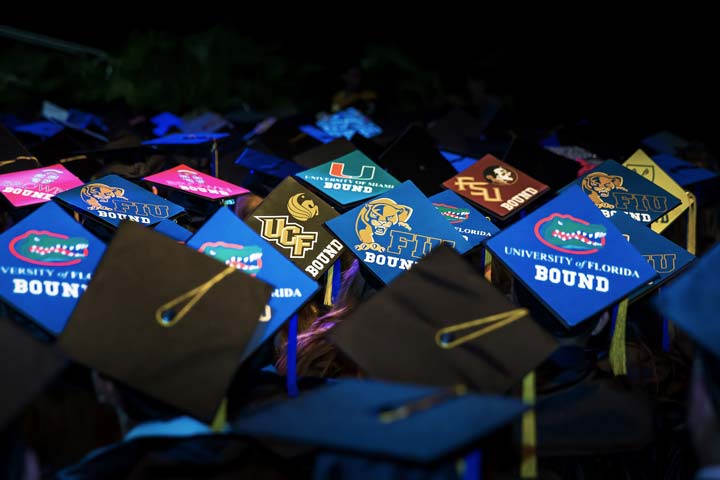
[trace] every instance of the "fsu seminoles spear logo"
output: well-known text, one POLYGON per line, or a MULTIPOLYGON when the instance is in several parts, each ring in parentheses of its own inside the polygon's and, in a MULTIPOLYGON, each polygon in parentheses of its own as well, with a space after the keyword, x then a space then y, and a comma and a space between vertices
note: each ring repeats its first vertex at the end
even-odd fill
POLYGON ((605 246, 606 238, 606 228, 602 225, 595 225, 567 214, 554 213, 540 220, 535 224, 534 231, 537 238, 545 245, 555 250, 572 254, 593 254, 605 246))
POLYGON ((87 258, 89 243, 87 239, 79 237, 73 237, 48 231, 29 230, 11 240, 8 246, 11 254, 22 261, 37 265, 58 267, 75 265, 87 258))
MULTIPOLYGON (((261 236, 267 240, 272 242, 284 249, 289 250, 291 258, 304 258, 307 251, 314 248, 318 236, 318 232, 306 232, 302 225, 291 221, 287 215, 255 216, 261 223, 261 236)), ((289 199, 287 205, 288 213, 296 220, 303 222, 319 215, 319 207, 311 200, 302 200, 305 194, 299 193, 289 199)))
POLYGON ((407 206, 398 204, 393 200, 388 198, 379 198, 371 201, 364 205, 356 219, 356 234, 362 243, 355 245, 355 250, 374 250, 382 253, 386 249, 375 241, 375 236, 384 236, 388 230, 395 226, 400 226, 411 232, 411 227, 407 222, 413 213, 413 209, 407 206))

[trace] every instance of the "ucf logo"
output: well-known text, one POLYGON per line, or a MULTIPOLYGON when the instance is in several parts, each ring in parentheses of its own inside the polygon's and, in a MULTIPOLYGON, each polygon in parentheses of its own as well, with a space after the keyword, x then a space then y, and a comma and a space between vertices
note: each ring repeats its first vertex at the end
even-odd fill
POLYGON ((303 258, 308 250, 312 250, 317 240, 318 232, 306 232, 301 225, 290 221, 287 215, 281 215, 277 216, 255 216, 261 223, 261 236, 264 238, 289 251, 291 258, 303 258))
POLYGON ((474 197, 480 197, 487 202, 503 202, 499 187, 487 188, 488 182, 476 181, 475 177, 469 176, 459 176, 455 178, 454 184, 458 191, 464 191, 468 190, 470 195, 474 197))

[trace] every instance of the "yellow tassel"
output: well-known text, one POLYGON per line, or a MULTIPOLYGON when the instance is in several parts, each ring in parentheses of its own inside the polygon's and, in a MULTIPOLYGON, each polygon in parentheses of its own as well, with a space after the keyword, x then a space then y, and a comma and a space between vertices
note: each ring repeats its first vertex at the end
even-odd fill
POLYGON ((696 238, 697 216, 697 202, 695 196, 690 192, 686 192, 689 198, 691 203, 688 209, 687 236, 687 251, 694 256, 696 253, 696 238))
POLYGON ((216 177, 218 178, 220 177, 219 168, 219 153, 218 149, 217 140, 213 140, 212 150, 214 155, 213 157, 214 163, 214 172, 216 177))
POLYGON ((73 212, 73 216, 76 221, 79 222, 80 222, 80 216, 78 212, 73 212))
MULTIPOLYGON (((520 473, 521 478, 526 479, 532 479, 537 478, 538 473, 537 454, 536 456, 537 435, 535 409, 530 409, 522 416, 522 455, 520 473)), ((529 405, 534 405, 536 401, 535 376, 535 372, 530 372, 523 378, 522 394, 523 402, 529 405)))
POLYGON ((492 256, 490 252, 486 249, 485 252, 484 257, 485 255, 484 262, 484 269, 485 277, 488 282, 492 282, 492 256))
POLYGON ((216 413, 215 417, 212 422, 211 429, 215 432, 222 432, 226 428, 227 420, 227 398, 224 398, 221 404, 216 413))
POLYGON ((324 300, 324 305, 330 307, 333 305, 332 300, 332 290, 334 271, 334 265, 331 265, 327 272, 325 291, 324 300))
POLYGON ((618 376, 627 374, 626 354, 626 323, 627 317, 628 299, 624 299, 619 303, 614 331, 612 336, 609 355, 610 355, 610 364, 614 375, 618 376))

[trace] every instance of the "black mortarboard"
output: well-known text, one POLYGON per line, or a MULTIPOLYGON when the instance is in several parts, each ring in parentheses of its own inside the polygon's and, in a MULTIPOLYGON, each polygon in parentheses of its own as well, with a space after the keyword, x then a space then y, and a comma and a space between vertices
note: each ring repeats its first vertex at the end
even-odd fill
POLYGON ((514 306, 470 265, 448 247, 440 246, 435 249, 409 271, 398 278, 360 307, 330 332, 331 340, 370 377, 418 384, 447 385, 463 384, 483 392, 504 393, 538 365, 555 349, 555 341, 538 326, 525 309, 514 306))
POLYGON ((344 138, 338 138, 326 144, 321 145, 295 156, 292 160, 297 164, 309 169, 320 165, 350 153, 358 148, 353 143, 344 138))
POLYGON ((426 195, 432 195, 442 190, 441 183, 456 174, 455 170, 435 146, 433 139, 424 128, 413 124, 403 132, 386 150, 379 158, 377 162, 391 174, 400 181, 410 180, 426 195))
POLYGON ((152 230, 130 222, 124 222, 119 229, 59 340, 60 347, 76 360, 147 395, 206 421, 210 421, 218 408, 272 290, 270 286, 252 277, 245 275, 152 230))
POLYGON ((42 391, 65 366, 66 362, 62 355, 49 345, 33 338, 30 334, 13 325, 10 321, 4 318, 0 318, 0 392, 0 431, 16 415, 42 391))
POLYGON ((519 169, 555 190, 560 189, 576 179, 581 166, 578 162, 556 154, 529 141, 516 138, 503 160, 513 166, 519 169))
POLYGON ((428 130, 440 146, 451 151, 456 152, 469 154, 475 152, 483 139, 483 132, 485 128, 485 123, 469 114, 460 108, 455 108, 442 117, 430 123, 428 130))
POLYGON ((0 173, 6 173, 40 167, 40 165, 37 159, 28 152, 28 150, 6 129, 0 124, 0 173))
POLYGON ((324 451, 349 452, 372 458, 387 458, 424 464, 462 453, 476 447, 480 440, 520 416, 527 407, 519 400, 494 396, 483 396, 467 392, 463 388, 445 389, 351 379, 333 382, 325 386, 303 392, 299 397, 275 402, 254 411, 249 411, 232 422, 232 431, 260 438, 283 440, 320 447, 324 451))

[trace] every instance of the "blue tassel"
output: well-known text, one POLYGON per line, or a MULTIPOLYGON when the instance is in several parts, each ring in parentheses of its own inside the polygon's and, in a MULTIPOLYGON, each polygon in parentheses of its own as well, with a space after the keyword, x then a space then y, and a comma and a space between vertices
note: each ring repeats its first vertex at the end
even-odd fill
POLYGON ((332 290, 332 301, 333 305, 335 305, 341 288, 342 276, 341 268, 341 264, 340 260, 336 260, 333 267, 332 290))
POLYGON ((297 382, 297 345, 298 323, 298 317, 296 313, 289 321, 289 328, 287 346, 287 359, 286 386, 289 397, 296 397, 299 393, 297 382))

